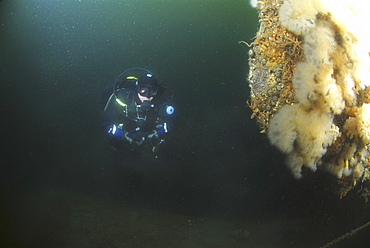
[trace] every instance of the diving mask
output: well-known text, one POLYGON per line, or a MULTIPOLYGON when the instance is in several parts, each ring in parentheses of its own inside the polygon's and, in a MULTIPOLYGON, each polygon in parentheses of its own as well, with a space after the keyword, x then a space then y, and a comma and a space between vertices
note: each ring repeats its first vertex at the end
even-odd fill
POLYGON ((157 95, 158 89, 159 88, 155 88, 144 86, 138 86, 138 89, 137 90, 140 95, 149 98, 154 96, 157 95))

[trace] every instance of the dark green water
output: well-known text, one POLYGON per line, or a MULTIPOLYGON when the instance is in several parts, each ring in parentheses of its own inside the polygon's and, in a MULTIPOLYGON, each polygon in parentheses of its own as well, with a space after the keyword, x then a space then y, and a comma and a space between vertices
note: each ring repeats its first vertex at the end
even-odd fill
MULTIPOLYGON (((294 181, 285 166, 283 156, 271 148, 254 121, 250 119, 251 112, 246 106, 249 90, 245 79, 247 75, 247 46, 237 44, 239 40, 251 41, 257 29, 257 12, 244 0, 171 1, 147 0, 128 1, 56 0, 1 0, 0 5, 0 108, 2 112, 1 125, 1 247, 265 247, 317 247, 370 220, 369 205, 365 204, 353 193, 340 202, 332 191, 335 182, 322 175, 309 176, 299 181, 294 181), (179 118, 177 128, 169 139, 158 158, 123 156, 112 153, 100 128, 102 109, 101 95, 121 72, 131 67, 144 67, 152 71, 162 83, 173 89, 179 118)), ((336 247, 366 247, 369 241, 368 229, 343 242, 336 247)))

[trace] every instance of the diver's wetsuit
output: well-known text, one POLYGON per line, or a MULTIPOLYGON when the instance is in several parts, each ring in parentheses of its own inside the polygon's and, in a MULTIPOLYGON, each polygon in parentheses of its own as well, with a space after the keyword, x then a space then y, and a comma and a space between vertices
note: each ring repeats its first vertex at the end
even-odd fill
POLYGON ((116 93, 111 95, 105 107, 102 126, 104 131, 113 137, 120 140, 128 140, 137 145, 146 144, 150 143, 150 146, 154 147, 164 141, 165 135, 173 129, 175 116, 174 109, 170 101, 171 99, 165 94, 166 88, 159 88, 158 93, 153 99, 153 101, 141 103, 137 92, 130 82, 127 82, 124 88, 119 89, 116 93))

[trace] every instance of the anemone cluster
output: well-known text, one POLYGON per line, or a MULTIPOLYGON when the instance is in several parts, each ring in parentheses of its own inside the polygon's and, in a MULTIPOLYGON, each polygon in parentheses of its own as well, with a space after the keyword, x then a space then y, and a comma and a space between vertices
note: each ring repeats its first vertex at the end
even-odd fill
POLYGON ((250 72, 248 78, 251 89, 251 99, 248 103, 261 127, 261 131, 267 133, 270 143, 287 155, 287 164, 295 177, 300 178, 304 167, 314 171, 322 168, 337 177, 346 188, 341 190, 343 196, 359 181, 369 180, 369 176, 370 110, 370 61, 369 57, 370 45, 366 26, 370 11, 360 0, 264 0, 258 2, 260 27, 255 40, 251 45, 249 62, 250 72))

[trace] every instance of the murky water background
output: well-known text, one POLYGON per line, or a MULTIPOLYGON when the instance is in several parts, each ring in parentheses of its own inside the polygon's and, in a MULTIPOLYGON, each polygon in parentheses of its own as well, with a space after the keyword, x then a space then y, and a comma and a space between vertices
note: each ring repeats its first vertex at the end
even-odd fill
MULTIPOLYGON (((284 157, 270 147, 264 135, 260 134, 255 121, 250 119, 251 111, 246 107, 249 91, 245 78, 248 71, 246 46, 238 44, 239 40, 251 41, 257 28, 257 12, 244 0, 171 1, 150 0, 134 1, 52 0, 1 0, 0 5, 0 106, 3 114, 1 120, 1 247, 264 247, 317 247, 370 220, 369 207, 353 192, 345 199, 339 201, 333 191, 335 181, 317 174, 299 181, 294 181, 284 166, 284 157), (174 90, 176 106, 179 116, 177 127, 157 158, 133 156, 113 153, 100 129, 104 92, 110 89, 116 76, 126 69, 139 66, 151 70, 161 82, 174 90)), ((366 247, 369 242, 369 230, 365 229, 336 247, 366 247)))

